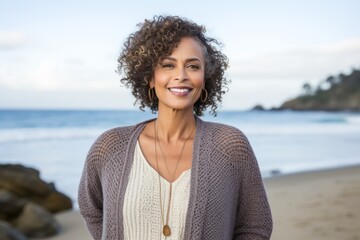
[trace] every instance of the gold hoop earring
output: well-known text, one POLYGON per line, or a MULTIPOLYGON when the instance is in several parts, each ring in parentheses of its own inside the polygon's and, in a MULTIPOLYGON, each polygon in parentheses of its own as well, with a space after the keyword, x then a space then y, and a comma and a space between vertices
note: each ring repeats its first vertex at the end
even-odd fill
POLYGON ((204 87, 201 91, 201 93, 200 98, 202 102, 205 102, 208 98, 208 93, 206 89, 204 87), (205 93, 205 97, 203 97, 203 90, 205 93))
POLYGON ((148 92, 148 96, 150 101, 153 102, 155 94, 154 86, 153 88, 149 88, 148 92))

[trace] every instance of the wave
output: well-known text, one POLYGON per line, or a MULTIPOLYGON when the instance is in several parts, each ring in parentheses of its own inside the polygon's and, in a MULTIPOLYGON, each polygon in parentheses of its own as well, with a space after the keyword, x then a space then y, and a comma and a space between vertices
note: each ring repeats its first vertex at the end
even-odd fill
POLYGON ((351 116, 352 115, 348 116, 331 117, 327 117, 319 119, 316 121, 314 122, 323 123, 337 123, 354 124, 359 124, 360 126, 360 116, 356 115, 351 116))
POLYGON ((314 122, 323 123, 348 123, 348 120, 344 117, 339 117, 337 118, 327 118, 319 119, 316 121, 314 122))
POLYGON ((105 129, 85 128, 15 128, 13 129, 0 129, 0 143, 19 142, 41 141, 56 140, 81 139, 95 138, 105 131, 105 129))
MULTIPOLYGON (((325 118, 320 121, 327 123, 323 124, 318 122, 306 122, 273 123, 256 123, 242 122, 231 120, 225 123, 236 127, 248 135, 259 136, 266 136, 270 135, 275 136, 312 135, 331 135, 356 134, 360 134, 360 116, 347 116, 343 118, 325 118), (345 124, 339 119, 343 119, 347 122, 345 124)), ((102 127, 93 128, 87 127, 73 127, 71 128, 66 127, 62 128, 0 128, 0 143, 15 142, 45 141, 50 140, 86 139, 95 138, 98 136, 108 128, 102 127)))
POLYGON ((356 115, 358 116, 348 116, 346 119, 348 123, 352 124, 356 124, 360 125, 360 116, 356 115))
POLYGON ((308 124, 286 125, 247 125, 249 124, 243 125, 239 124, 235 127, 237 127, 241 130, 246 134, 259 136, 264 135, 280 136, 287 135, 333 135, 356 134, 360 134, 360 125, 352 125, 348 124, 344 125, 332 124, 322 124, 324 125, 316 124, 308 124))

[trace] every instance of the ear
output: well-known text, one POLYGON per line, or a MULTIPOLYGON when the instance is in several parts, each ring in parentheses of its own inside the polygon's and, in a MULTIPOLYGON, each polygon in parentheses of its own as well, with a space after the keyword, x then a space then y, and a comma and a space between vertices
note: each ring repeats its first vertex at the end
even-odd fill
POLYGON ((149 83, 149 85, 150 89, 154 87, 155 86, 155 82, 154 77, 152 77, 149 83))

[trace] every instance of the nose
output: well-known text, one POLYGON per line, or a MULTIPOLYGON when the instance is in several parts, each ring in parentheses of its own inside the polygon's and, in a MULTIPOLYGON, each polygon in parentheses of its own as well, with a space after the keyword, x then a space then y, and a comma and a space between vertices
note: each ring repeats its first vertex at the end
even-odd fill
POLYGON ((176 78, 174 79, 178 80, 182 80, 181 81, 189 79, 188 78, 188 74, 187 76, 186 68, 184 67, 179 67, 178 71, 177 72, 176 78))

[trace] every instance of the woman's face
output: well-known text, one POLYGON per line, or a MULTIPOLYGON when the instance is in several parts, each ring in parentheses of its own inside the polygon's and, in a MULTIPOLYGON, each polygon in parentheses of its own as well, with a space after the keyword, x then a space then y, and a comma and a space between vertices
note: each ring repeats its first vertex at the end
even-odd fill
POLYGON ((194 104, 200 96, 201 90, 204 86, 205 63, 203 50, 199 42, 189 37, 183 37, 181 40, 177 48, 174 49, 170 56, 165 57, 154 69, 154 76, 150 83, 150 88, 155 87, 155 90, 158 101, 159 111, 164 108, 169 108, 175 110, 192 110, 194 104))

